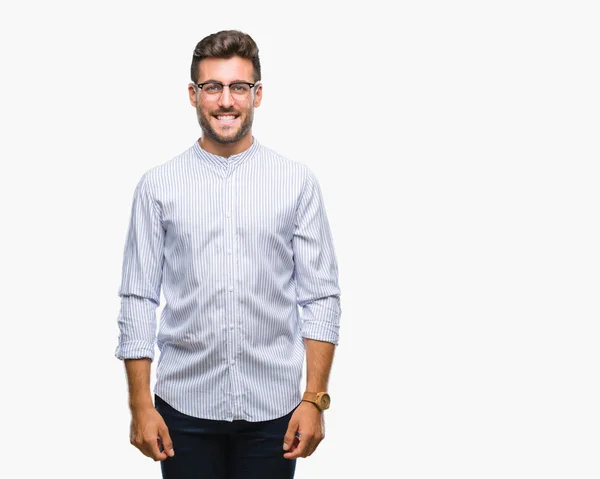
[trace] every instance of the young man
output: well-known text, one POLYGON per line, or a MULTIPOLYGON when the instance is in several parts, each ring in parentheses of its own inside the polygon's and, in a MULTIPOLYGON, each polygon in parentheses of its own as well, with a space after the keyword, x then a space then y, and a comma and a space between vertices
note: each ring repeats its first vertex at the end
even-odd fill
POLYGON ((135 190, 123 261, 117 357, 125 362, 132 418, 130 440, 142 453, 160 462, 164 479, 210 478, 214 479, 293 478, 297 458, 310 456, 324 437, 323 411, 329 407, 328 382, 338 335, 341 310, 337 262, 319 183, 307 165, 286 158, 260 144, 252 134, 254 109, 260 105, 263 93, 258 47, 250 36, 239 31, 220 31, 201 40, 195 48, 191 67, 190 102, 196 109, 202 135, 186 152, 145 172, 135 190), (160 355, 157 363, 154 399, 150 389, 151 362, 154 357, 156 318, 162 288, 165 299, 157 340, 160 355), (303 360, 306 358, 306 386, 301 390, 303 360))

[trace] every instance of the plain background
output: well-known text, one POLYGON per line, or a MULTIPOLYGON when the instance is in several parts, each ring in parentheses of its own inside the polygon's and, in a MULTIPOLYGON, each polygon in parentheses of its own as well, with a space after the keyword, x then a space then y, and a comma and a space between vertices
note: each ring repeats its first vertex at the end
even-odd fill
POLYGON ((313 168, 321 183, 339 260, 343 326, 331 379, 332 408, 326 413, 327 437, 312 458, 299 460, 297 478, 372 477, 417 479, 598 478, 600 473, 599 307, 600 268, 599 187, 599 16, 593 1, 547 1, 281 2, 85 2, 4 2, 0 12, 1 85, 2 313, 2 472, 18 478, 160 478, 159 466, 130 446, 125 374, 115 356, 121 263, 134 186, 145 171, 190 147, 200 132, 186 93, 192 50, 201 37, 222 29, 238 28, 251 34, 260 46, 265 100, 256 113, 254 133, 262 143, 313 168))

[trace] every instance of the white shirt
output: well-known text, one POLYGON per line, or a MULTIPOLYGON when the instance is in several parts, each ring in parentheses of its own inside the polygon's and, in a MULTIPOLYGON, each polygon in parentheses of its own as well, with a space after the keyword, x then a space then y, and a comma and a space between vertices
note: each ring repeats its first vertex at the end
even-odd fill
POLYGON ((330 229, 319 184, 314 174, 306 165, 286 158, 263 146, 255 138, 251 147, 239 154, 226 158, 206 152, 196 142, 182 154, 145 172, 135 190, 125 247, 120 289, 121 305, 118 320, 120 333, 115 355, 119 358, 154 358, 155 343, 160 352, 156 368, 155 393, 183 414, 206 419, 260 421, 278 418, 290 412, 301 400, 300 384, 305 353, 303 337, 338 344, 341 309, 337 263, 330 229), (165 301, 156 335, 156 310, 160 303, 161 287, 165 301))

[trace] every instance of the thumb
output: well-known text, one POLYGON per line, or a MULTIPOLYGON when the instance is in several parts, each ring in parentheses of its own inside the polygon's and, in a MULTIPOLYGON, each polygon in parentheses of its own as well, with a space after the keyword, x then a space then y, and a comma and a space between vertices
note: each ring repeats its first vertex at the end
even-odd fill
POLYGON ((284 436, 284 441, 283 448, 285 451, 289 450, 294 440, 295 434, 298 428, 298 421, 290 420, 287 430, 284 436))
POLYGON ((174 456, 173 444, 166 425, 164 422, 159 426, 158 430, 161 441, 163 447, 163 451, 170 457, 174 456))

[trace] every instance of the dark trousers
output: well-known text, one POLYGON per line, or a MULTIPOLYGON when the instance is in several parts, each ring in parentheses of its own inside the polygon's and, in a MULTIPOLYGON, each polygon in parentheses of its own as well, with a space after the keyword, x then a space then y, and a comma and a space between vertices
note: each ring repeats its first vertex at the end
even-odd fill
POLYGON ((155 406, 167 425, 173 444, 175 455, 161 462, 162 479, 293 479, 296 460, 284 459, 283 440, 293 411, 280 418, 268 421, 252 422, 237 420, 232 422, 201 419, 186 415, 176 410, 155 394, 155 406))

